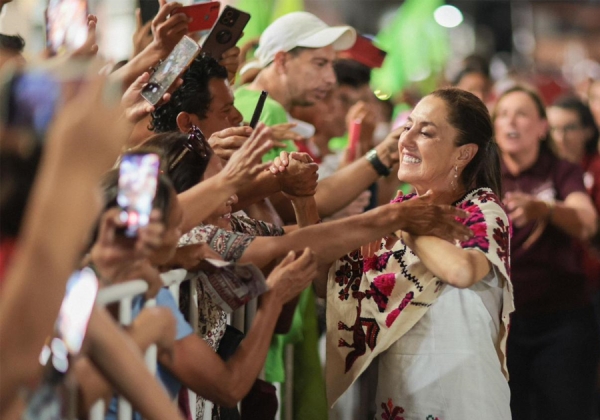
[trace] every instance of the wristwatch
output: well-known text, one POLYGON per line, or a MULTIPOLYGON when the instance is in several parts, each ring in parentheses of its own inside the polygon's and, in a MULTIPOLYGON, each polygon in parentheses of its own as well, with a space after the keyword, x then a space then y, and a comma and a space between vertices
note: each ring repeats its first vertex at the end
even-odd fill
POLYGON ((391 172, 389 168, 383 164, 379 158, 375 149, 370 149, 365 155, 365 157, 370 163, 379 176, 385 177, 389 176, 391 172))

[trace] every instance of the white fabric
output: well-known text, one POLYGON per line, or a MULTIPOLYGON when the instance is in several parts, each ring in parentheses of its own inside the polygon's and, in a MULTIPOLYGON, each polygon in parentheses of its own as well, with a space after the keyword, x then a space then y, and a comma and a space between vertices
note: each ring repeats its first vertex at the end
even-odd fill
POLYGON ((389 399, 392 407, 400 407, 401 417, 407 420, 441 419, 446 420, 484 419, 489 420, 510 420, 510 391, 498 356, 499 346, 500 314, 502 309, 504 280, 493 270, 485 279, 468 289, 458 289, 447 285, 426 314, 399 340, 379 356, 379 380, 376 399, 378 420, 389 410, 389 399))
POLYGON ((352 47, 356 40, 356 32, 351 26, 341 26, 331 27, 311 13, 300 11, 286 14, 275 21, 264 30, 259 40, 259 45, 255 53, 255 57, 261 67, 265 67, 273 61, 276 54, 280 51, 288 52, 296 47, 320 48, 332 45, 336 51, 346 50, 352 47))

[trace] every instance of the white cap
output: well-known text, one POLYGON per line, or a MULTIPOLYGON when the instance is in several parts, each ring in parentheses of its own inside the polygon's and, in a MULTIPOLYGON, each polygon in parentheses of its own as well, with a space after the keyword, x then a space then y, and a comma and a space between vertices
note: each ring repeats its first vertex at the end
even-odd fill
POLYGON ((356 32, 351 26, 341 26, 331 27, 313 14, 306 12, 292 12, 279 18, 266 28, 259 40, 259 45, 255 53, 255 57, 258 61, 261 67, 265 67, 273 61, 276 54, 280 51, 288 52, 296 47, 320 48, 332 45, 335 51, 350 49, 356 41, 356 32))

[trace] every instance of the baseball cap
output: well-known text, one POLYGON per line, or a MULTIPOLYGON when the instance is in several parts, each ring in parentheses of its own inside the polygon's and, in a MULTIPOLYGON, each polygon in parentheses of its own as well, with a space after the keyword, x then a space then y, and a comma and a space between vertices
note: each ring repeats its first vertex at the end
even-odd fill
POLYGON ((282 51, 287 52, 297 47, 320 48, 332 45, 337 52, 351 48, 356 40, 356 32, 351 26, 330 26, 311 13, 301 11, 289 13, 279 18, 266 28, 260 37, 258 47, 255 53, 255 57, 261 67, 265 67, 273 61, 277 52, 282 51))

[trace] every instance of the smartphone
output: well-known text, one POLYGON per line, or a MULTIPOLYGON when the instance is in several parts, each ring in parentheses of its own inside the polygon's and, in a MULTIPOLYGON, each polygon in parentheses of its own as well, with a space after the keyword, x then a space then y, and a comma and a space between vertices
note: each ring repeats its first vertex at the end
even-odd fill
POLYGON ((255 109, 251 119, 250 126, 250 127, 254 129, 258 123, 264 106, 264 104, 268 95, 268 92, 263 90, 260 95, 255 109))
POLYGON ((216 23, 202 45, 202 52, 207 55, 217 60, 219 60, 225 51, 236 45, 237 41, 241 38, 244 29, 250 18, 249 14, 230 6, 226 6, 220 16, 216 23))
POLYGON ((176 9, 174 9, 172 13, 183 13, 192 19, 188 26, 188 32, 194 32, 208 30, 212 28, 216 21, 219 15, 220 5, 220 1, 213 1, 211 2, 194 4, 176 9))
POLYGON ((125 227, 122 232, 125 237, 132 238, 137 237, 138 230, 148 224, 157 187, 157 179, 159 171, 160 159, 158 155, 153 153, 130 153, 124 155, 120 163, 117 200, 118 205, 121 209, 120 216, 120 220, 125 223, 125 227))
POLYGON ((158 13, 160 8, 158 0, 138 0, 138 8, 139 6, 142 22, 143 25, 150 21, 154 19, 154 18, 158 13))
POLYGON ((71 51, 75 50, 83 45, 87 37, 88 27, 87 21, 88 11, 88 5, 87 0, 49 0, 46 12, 46 45, 51 54, 54 55, 67 51, 71 51))
POLYGON ((156 105, 181 74, 185 71, 200 52, 200 46, 190 37, 184 36, 165 60, 160 63, 150 78, 149 82, 142 90, 141 94, 151 105, 156 105))
POLYGON ((95 302, 98 289, 98 280, 93 270, 89 268, 85 268, 72 274, 67 283, 65 296, 62 303, 56 325, 58 336, 66 346, 66 348, 71 355, 75 355, 79 353, 86 334, 88 322, 95 302))

